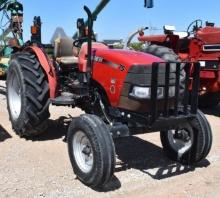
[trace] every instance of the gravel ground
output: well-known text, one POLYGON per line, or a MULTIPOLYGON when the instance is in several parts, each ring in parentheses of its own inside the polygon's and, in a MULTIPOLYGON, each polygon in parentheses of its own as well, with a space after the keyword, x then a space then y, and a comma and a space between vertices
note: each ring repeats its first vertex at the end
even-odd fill
POLYGON ((77 116, 83 113, 79 110, 60 107, 51 107, 51 115, 50 126, 47 133, 38 138, 27 140, 18 138, 12 130, 8 117, 6 105, 4 82, 0 81, 0 197, 75 197, 141 197, 139 198, 152 197, 219 197, 220 189, 220 124, 220 106, 205 112, 210 122, 213 130, 214 140, 212 149, 207 159, 203 161, 196 167, 188 167, 182 166, 171 161, 166 157, 162 151, 158 133, 149 134, 132 137, 128 139, 118 140, 116 146, 119 164, 117 165, 115 176, 102 192, 95 191, 85 186, 76 179, 71 167, 67 152, 67 146, 65 142, 65 131, 62 122, 63 118, 69 114, 73 116, 77 116))

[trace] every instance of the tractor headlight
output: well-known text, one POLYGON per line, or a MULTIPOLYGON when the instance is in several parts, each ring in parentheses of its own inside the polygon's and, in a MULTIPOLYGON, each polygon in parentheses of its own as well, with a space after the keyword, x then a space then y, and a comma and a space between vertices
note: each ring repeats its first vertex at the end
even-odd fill
POLYGON ((151 94, 151 92, 150 88, 146 87, 140 87, 134 86, 131 93, 130 92, 130 96, 132 96, 136 98, 143 99, 145 99, 150 98, 151 94))
MULTIPOLYGON (((142 87, 134 86, 130 94, 130 96, 134 97, 138 99, 150 99, 151 97, 151 88, 147 87, 142 87)), ((158 87, 157 92, 157 98, 160 99, 164 97, 164 88, 162 87, 158 87)))

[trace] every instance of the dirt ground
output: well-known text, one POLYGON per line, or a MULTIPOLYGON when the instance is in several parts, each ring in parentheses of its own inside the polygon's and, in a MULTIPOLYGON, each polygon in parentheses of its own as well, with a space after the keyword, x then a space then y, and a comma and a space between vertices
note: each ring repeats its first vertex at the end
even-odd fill
POLYGON ((0 81, 0 198, 7 197, 83 197, 138 197, 142 198, 151 197, 211 197, 220 197, 220 106, 206 111, 206 115, 212 126, 214 139, 213 146, 209 156, 196 167, 190 167, 182 166, 171 161, 166 157, 162 151, 158 133, 142 135, 116 141, 117 154, 120 161, 116 168, 115 176, 102 192, 95 191, 85 186, 76 179, 71 167, 67 152, 67 146, 65 142, 65 129, 62 124, 63 117, 69 114, 76 116, 81 114, 80 110, 58 107, 51 107, 51 113, 50 126, 47 132, 43 135, 37 138, 28 140, 22 139, 15 135, 11 128, 6 108, 5 89, 4 82, 0 81))

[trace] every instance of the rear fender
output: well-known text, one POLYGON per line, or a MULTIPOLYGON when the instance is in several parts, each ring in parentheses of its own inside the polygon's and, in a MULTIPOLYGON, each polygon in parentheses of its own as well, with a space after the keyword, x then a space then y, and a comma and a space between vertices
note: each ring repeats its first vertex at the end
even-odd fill
POLYGON ((28 47, 24 50, 29 51, 30 51, 35 54, 41 65, 45 72, 47 76, 50 89, 50 98, 55 98, 56 96, 57 81, 57 77, 56 74, 55 69, 52 63, 48 58, 46 54, 45 54, 41 48, 34 46, 30 47, 28 47))
MULTIPOLYGON (((90 72, 90 68, 87 68, 87 60, 88 44, 86 43, 84 43, 81 47, 79 54, 79 68, 80 72, 90 72)), ((92 44, 92 49, 93 51, 97 49, 108 49, 108 47, 102 43, 94 42, 92 44)))

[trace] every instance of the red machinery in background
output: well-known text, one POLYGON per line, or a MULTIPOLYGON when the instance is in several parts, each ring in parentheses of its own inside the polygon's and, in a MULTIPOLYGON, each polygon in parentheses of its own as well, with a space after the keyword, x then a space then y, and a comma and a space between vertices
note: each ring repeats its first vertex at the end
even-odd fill
POLYGON ((200 81, 200 90, 199 105, 203 107, 209 107, 214 106, 218 104, 220 100, 220 28, 216 27, 214 23, 206 22, 206 24, 203 28, 203 24, 201 20, 195 20, 188 27, 186 32, 176 32, 174 26, 164 26, 164 35, 153 35, 147 36, 143 34, 143 31, 140 32, 139 41, 146 42, 148 43, 144 50, 146 52, 157 56, 167 61, 172 61, 176 60, 190 62, 199 61, 201 66, 200 81))

